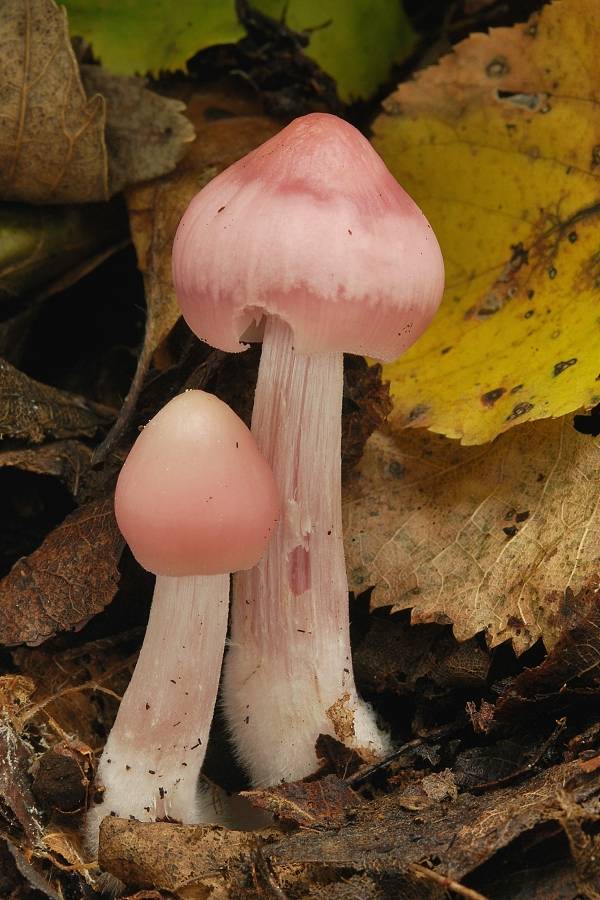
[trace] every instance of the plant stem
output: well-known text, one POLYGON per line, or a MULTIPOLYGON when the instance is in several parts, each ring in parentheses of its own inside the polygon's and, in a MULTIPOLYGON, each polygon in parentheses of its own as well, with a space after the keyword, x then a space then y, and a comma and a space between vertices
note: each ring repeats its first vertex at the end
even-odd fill
POLYGON ((377 727, 372 710, 357 695, 353 675, 349 633, 347 580, 344 555, 341 508, 341 415, 343 380, 342 353, 296 354, 291 329, 275 317, 267 319, 252 420, 252 431, 258 445, 273 470, 282 503, 282 518, 263 558, 255 569, 235 575, 231 641, 225 668, 225 706, 237 749, 255 784, 269 784, 304 777, 318 768, 314 744, 320 732, 330 734, 374 759, 384 752, 388 743, 377 727))
POLYGON ((91 809, 88 818, 88 834, 93 844, 101 818, 112 813, 145 821, 170 818, 187 823, 207 820, 198 797, 198 779, 206 750, 219 682, 228 616, 229 574, 207 576, 173 577, 157 576, 153 602, 144 642, 132 677, 122 701, 99 764, 97 780, 105 789, 102 803, 91 809))

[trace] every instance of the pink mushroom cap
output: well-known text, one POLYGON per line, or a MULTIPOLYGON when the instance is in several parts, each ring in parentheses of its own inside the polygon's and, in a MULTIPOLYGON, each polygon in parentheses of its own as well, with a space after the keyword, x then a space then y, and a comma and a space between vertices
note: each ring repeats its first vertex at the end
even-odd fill
POLYGON ((192 201, 180 223, 173 248, 173 281, 188 326, 203 340, 224 351, 235 352, 247 348, 239 342, 254 336, 251 328, 267 314, 281 317, 292 329, 297 352, 350 352, 388 361, 397 357, 423 333, 441 301, 444 278, 443 260, 435 234, 421 211, 391 174, 366 138, 350 124, 330 114, 314 113, 298 119, 212 180, 192 201))
POLYGON ((149 423, 139 435, 121 470, 116 488, 115 509, 118 525, 138 562, 152 573, 172 576, 221 574, 251 568, 262 556, 279 516, 278 493, 271 470, 259 450, 248 428, 226 404, 211 394, 195 389, 175 397, 149 423))

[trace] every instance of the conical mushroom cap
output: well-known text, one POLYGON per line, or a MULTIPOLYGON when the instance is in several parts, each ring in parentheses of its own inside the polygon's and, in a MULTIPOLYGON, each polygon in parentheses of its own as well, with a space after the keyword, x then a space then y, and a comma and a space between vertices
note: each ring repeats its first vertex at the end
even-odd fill
POLYGON ((175 397, 143 429, 132 448, 119 475, 115 499, 115 508, 118 524, 135 557, 144 568, 157 574, 174 576, 220 574, 251 568, 262 556, 278 518, 279 502, 273 475, 247 427, 227 405, 211 394, 196 390, 175 397))
POLYGON ((201 339, 224 351, 235 352, 246 348, 240 343, 265 314, 276 315, 292 327, 297 352, 342 351, 388 360, 396 358, 423 332, 439 305, 443 288, 443 261, 435 235, 421 211, 396 181, 368 141, 352 125, 333 115, 314 113, 298 119, 215 178, 191 202, 179 226, 173 249, 173 274, 176 291, 187 322, 201 339))

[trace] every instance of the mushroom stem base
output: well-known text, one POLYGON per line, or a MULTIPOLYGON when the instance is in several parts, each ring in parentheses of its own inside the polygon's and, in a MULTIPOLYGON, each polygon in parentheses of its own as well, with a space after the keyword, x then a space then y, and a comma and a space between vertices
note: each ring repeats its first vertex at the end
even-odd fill
POLYGON ((305 777, 319 767, 314 745, 320 733, 330 734, 374 760, 388 749, 387 737, 378 729, 372 709, 358 697, 354 682, 349 634, 348 597, 341 514, 341 413, 343 382, 343 357, 341 353, 296 354, 290 327, 273 317, 266 323, 252 422, 254 438, 273 470, 282 503, 281 521, 261 561, 254 569, 234 576, 231 645, 226 659, 224 701, 231 731, 240 757, 255 784, 268 784, 305 777))
POLYGON ((112 814, 147 821, 169 818, 186 823, 215 820, 210 809, 210 798, 198 794, 198 779, 206 750, 219 682, 228 617, 229 593, 229 575, 173 577, 158 576, 146 635, 133 675, 121 702, 117 717, 102 754, 97 775, 97 784, 104 787, 103 801, 90 810, 87 823, 88 839, 92 846, 97 843, 97 830, 102 817, 112 814))

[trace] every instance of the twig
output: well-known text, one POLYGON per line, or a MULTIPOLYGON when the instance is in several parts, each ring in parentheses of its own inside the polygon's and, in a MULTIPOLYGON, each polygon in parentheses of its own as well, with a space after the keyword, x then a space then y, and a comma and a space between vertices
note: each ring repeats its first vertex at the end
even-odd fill
POLYGON ((416 863, 412 863, 408 866, 410 871, 419 876, 434 882, 444 888, 470 900, 489 900, 485 896, 476 891, 469 888, 452 879, 426 867, 416 863))
POLYGON ((360 769, 344 781, 353 786, 361 784, 377 772, 386 768, 396 759, 408 752, 430 742, 448 737, 463 730, 467 721, 462 719, 458 722, 456 722, 438 728, 433 730, 426 735, 414 739, 402 745, 377 763, 365 768, 360 769))
POLYGON ((503 787, 524 776, 531 775, 532 771, 538 766, 550 747, 555 743, 560 735, 566 728, 566 717, 558 720, 555 728, 549 737, 544 743, 534 759, 525 765, 504 777, 491 782, 481 783, 468 788, 468 793, 481 793, 487 790, 503 787))
POLYGON ((261 847, 258 847, 255 852, 254 857, 256 867, 271 895, 279 900, 289 900, 284 891, 280 888, 275 879, 265 858, 261 847))

